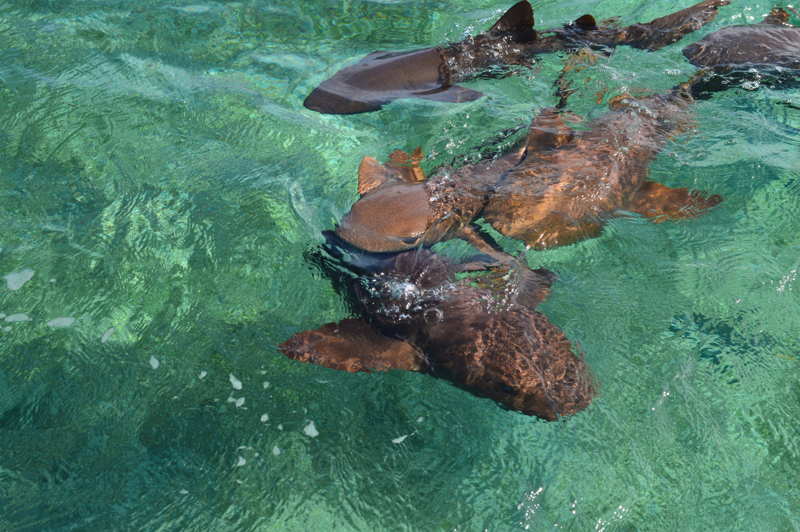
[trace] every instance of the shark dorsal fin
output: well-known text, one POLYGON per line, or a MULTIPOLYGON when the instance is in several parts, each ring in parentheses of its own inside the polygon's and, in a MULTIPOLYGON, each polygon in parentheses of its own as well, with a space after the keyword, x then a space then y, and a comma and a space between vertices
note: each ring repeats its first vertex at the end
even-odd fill
POLYGON ((489 33, 494 34, 504 34, 508 33, 512 34, 516 42, 529 42, 536 39, 536 33, 533 28, 535 22, 532 8, 530 4, 527 0, 522 0, 507 10, 499 20, 490 28, 489 33))
POLYGON ((425 176, 423 171, 419 164, 423 157, 421 148, 417 147, 410 155, 402 150, 396 150, 390 154, 387 166, 398 173, 397 178, 410 183, 415 183, 425 181, 425 176))
POLYGON ((364 157, 359 165, 358 174, 358 194, 363 195, 385 183, 395 177, 392 171, 372 157, 364 157))
POLYGON ((772 9, 768 15, 764 19, 761 23, 763 24, 782 25, 788 25, 788 21, 790 17, 788 13, 784 10, 777 7, 772 9))
POLYGON ((590 14, 585 14, 574 21, 571 25, 583 31, 590 31, 598 29, 598 27, 595 18, 590 14))
POLYGON ((532 152, 553 149, 560 147, 570 142, 574 136, 574 130, 564 122, 563 115, 554 108, 546 108, 539 113, 532 121, 528 134, 526 142, 526 155, 532 152))
POLYGON ((382 164, 372 157, 364 157, 359 165, 358 174, 358 194, 363 195, 389 181, 399 181, 409 183, 419 183, 426 179, 423 171, 419 164, 423 157, 422 151, 419 146, 410 155, 404 151, 396 150, 389 155, 389 160, 386 164, 382 164))

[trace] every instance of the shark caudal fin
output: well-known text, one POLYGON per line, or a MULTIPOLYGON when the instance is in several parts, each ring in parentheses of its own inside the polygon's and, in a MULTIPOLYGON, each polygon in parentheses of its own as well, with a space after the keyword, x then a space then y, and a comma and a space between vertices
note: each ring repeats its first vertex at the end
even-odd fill
POLYGON ((536 39, 537 35, 533 27, 535 22, 532 8, 530 4, 527 0, 522 0, 507 10, 504 14, 490 29, 488 33, 497 36, 506 35, 510 34, 515 42, 529 42, 536 39))

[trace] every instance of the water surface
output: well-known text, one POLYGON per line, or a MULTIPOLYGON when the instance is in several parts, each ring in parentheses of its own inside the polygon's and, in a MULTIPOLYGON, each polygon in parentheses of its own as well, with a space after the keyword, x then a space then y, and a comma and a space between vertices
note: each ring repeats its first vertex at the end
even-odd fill
MULTIPOLYGON (((504 129, 524 126, 539 109, 556 103, 550 88, 564 58, 548 56, 520 76, 468 83, 488 96, 464 106, 405 100, 365 116, 322 116, 301 107, 307 92, 339 68, 374 50, 431 46, 485 29, 511 4, 497 1, 275 1, 215 2, 20 0, 0 4, 0 485, 0 529, 7 530, 612 530, 799 530, 800 304, 800 93, 791 91, 737 89, 696 104, 697 128, 672 142, 651 167, 653 179, 724 195, 725 202, 700 219, 657 225, 634 217, 611 220, 600 238, 545 252, 527 252, 529 264, 552 269, 561 277, 543 311, 579 345, 601 384, 601 394, 585 412, 555 424, 523 416, 421 374, 350 375, 286 360, 275 346, 296 332, 343 318, 350 312, 330 284, 304 257, 356 198, 356 170, 361 157, 422 146, 427 170, 468 157, 504 129)), ((680 48, 721 26, 760 20, 773 4, 735 0, 708 27, 656 53, 624 48, 577 77, 571 109, 589 118, 604 113, 608 97, 624 92, 664 90, 692 75, 680 48)), ((552 27, 591 11, 600 19, 619 15, 624 24, 647 20, 689 5, 665 0, 547 1, 535 3, 537 26, 552 27)), ((463 243, 451 242, 436 248, 455 257, 471 252, 463 243)), ((521 252, 521 244, 503 238, 507 251, 521 252)))

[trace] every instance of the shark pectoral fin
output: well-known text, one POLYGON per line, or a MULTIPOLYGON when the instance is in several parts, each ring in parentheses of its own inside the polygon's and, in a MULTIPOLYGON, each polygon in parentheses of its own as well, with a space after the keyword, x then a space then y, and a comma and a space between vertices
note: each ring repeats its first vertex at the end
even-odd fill
POLYGON ((505 34, 511 34, 515 42, 529 42, 537 39, 536 32, 532 29, 535 23, 534 19, 533 10, 528 0, 524 0, 519 2, 507 10, 501 18, 490 28, 489 33, 494 35, 505 34))
POLYGON ((616 44, 624 44, 638 48, 650 50, 656 50, 678 41, 687 34, 697 30, 716 17, 718 8, 729 4, 731 0, 705 0, 687 8, 643 24, 635 24, 624 28, 617 33, 616 44))
POLYGON ((401 150, 396 150, 389 155, 389 162, 386 163, 386 166, 398 172, 401 180, 411 183, 416 183, 424 181, 426 177, 422 169, 419 164, 423 157, 421 147, 417 147, 410 155, 406 152, 401 150))
POLYGON ((526 142, 526 153, 541 150, 555 149, 569 143, 574 137, 574 130, 564 122, 562 114, 555 108, 545 108, 534 118, 530 126, 526 142))
POLYGON ((788 23, 790 16, 786 11, 780 8, 774 7, 770 12, 764 19, 762 22, 763 24, 782 25, 790 25, 788 23))
POLYGON ((413 95, 420 98, 435 101, 454 103, 467 102, 476 100, 482 97, 483 93, 464 87, 456 85, 452 85, 439 90, 427 92, 414 93, 413 95))
POLYGON ((460 228, 456 236, 466 241, 481 252, 495 260, 500 264, 505 265, 513 264, 516 260, 513 256, 502 250, 495 240, 481 228, 474 224, 470 224, 460 228))
POLYGON ((551 284, 558 278, 553 272, 542 268, 535 270, 529 268, 522 257, 517 258, 501 250, 495 241, 477 226, 472 225, 463 227, 458 236, 467 241, 485 254, 487 259, 494 259, 495 263, 485 259, 481 259, 460 265, 459 272, 487 270, 495 271, 497 275, 473 279, 477 284, 486 288, 500 287, 504 295, 513 302, 527 308, 534 308, 549 296, 551 284), (498 274, 502 282, 497 283, 498 274))
POLYGON ((426 371, 425 358, 417 348, 407 342, 385 336, 365 321, 358 319, 346 319, 336 323, 329 323, 317 329, 302 332, 294 335, 279 346, 280 351, 287 357, 303 362, 316 364, 333 369, 351 372, 361 372, 384 371, 394 369, 413 371, 426 371))
POLYGON ((671 219, 678 219, 694 217, 700 215, 706 210, 722 202, 722 197, 718 195, 707 196, 695 190, 690 190, 686 188, 672 188, 653 181, 647 181, 628 202, 626 210, 637 213, 649 218, 658 223, 671 219))
POLYGON ((471 244, 486 255, 473 261, 459 265, 458 272, 472 272, 484 270, 492 271, 498 274, 472 279, 480 286, 487 288, 499 288, 503 291, 504 297, 508 297, 512 302, 528 308, 534 308, 549 296, 551 284, 557 279, 556 274, 543 268, 531 270, 527 265, 522 257, 518 258, 511 255, 502 250, 496 242, 480 228, 474 225, 462 227, 458 236, 471 244), (502 280, 498 284, 498 277, 502 280))

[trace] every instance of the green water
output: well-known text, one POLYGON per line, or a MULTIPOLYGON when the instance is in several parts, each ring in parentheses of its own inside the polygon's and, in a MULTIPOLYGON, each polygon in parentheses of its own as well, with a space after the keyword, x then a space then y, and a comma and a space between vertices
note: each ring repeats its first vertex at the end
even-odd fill
MULTIPOLYGON (((303 258, 354 201, 356 171, 360 157, 422 146, 427 170, 469 155, 501 130, 525 125, 538 109, 555 103, 550 86, 564 59, 551 55, 520 76, 468 83, 489 96, 462 106, 399 100, 376 114, 322 117, 301 107, 310 89, 342 66, 374 50, 433 45, 487 28, 511 3, 497 1, 250 1, 240 2, 24 0, 0 2, 0 278, 0 418, 0 530, 270 530, 800 530, 800 376, 800 286, 800 112, 798 91, 732 91, 696 105, 697 129, 669 145, 651 167, 654 179, 724 195, 725 202, 700 219, 656 225, 635 217, 611 220, 600 238, 545 252, 527 252, 529 263, 556 271, 561 277, 543 310, 584 351, 602 391, 586 412, 553 424, 509 412, 422 374, 351 375, 286 360, 275 347, 293 333, 342 318, 349 312, 329 281, 303 258)), ((772 3, 734 0, 709 27, 655 54, 624 48, 577 77, 572 109, 589 117, 605 112, 595 93, 666 89, 692 74, 680 47, 721 26, 760 19, 772 3)), ((538 27, 553 27, 587 12, 632 24, 690 5, 663 0, 547 1, 535 4, 538 27)), ((436 249, 457 256, 471 250, 453 241, 436 249)), ((505 238, 504 247, 518 253, 521 244, 505 238)))

